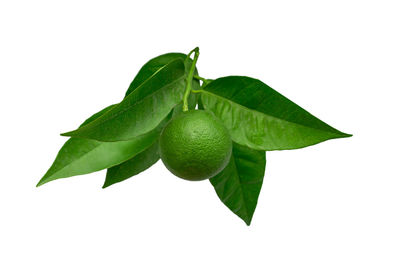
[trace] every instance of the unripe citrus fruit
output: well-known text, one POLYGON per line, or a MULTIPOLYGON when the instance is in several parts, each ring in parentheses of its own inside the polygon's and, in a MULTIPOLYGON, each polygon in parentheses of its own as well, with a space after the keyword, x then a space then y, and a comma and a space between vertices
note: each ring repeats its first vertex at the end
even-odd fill
POLYGON ((198 110, 190 110, 179 115, 168 123, 163 130, 160 137, 160 156, 165 166, 174 174, 179 177, 187 180, 196 181, 207 179, 212 177, 221 171, 228 164, 232 151, 232 142, 228 131, 219 119, 212 113, 208 111, 198 110))

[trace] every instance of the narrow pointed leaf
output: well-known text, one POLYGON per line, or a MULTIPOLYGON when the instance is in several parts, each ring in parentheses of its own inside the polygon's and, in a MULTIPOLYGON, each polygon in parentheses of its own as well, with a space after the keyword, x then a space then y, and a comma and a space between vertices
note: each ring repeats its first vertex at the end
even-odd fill
MULTIPOLYGON (((184 60, 185 66, 185 70, 186 74, 188 74, 192 61, 190 58, 186 59, 187 55, 182 53, 168 53, 156 57, 150 60, 144 65, 142 67, 139 71, 130 85, 126 93, 125 97, 129 95, 132 92, 150 77, 166 65, 172 61, 177 60, 175 59, 180 59, 184 60)), ((192 88, 197 91, 200 87, 199 81, 193 80, 192 88)), ((194 74, 198 74, 197 69, 196 69, 194 74)))
POLYGON ((264 151, 255 150, 233 143, 233 147, 231 159, 226 168, 214 177, 210 179, 211 184, 213 185, 216 192, 221 201, 234 213, 242 219, 248 225, 250 225, 257 203, 262 184, 265 171, 266 159, 264 151))
POLYGON ((351 136, 335 129, 317 118, 270 87, 259 80, 247 77, 239 76, 228 76, 212 81, 202 90, 201 97, 201 103, 204 109, 213 111, 216 116, 220 118, 230 132, 233 140, 238 143, 259 150, 279 150, 300 148, 316 144, 329 139, 347 137, 351 136))
MULTIPOLYGON (((188 58, 186 54, 180 53, 168 53, 156 57, 150 60, 145 64, 141 68, 130 85, 126 93, 125 97, 129 95, 132 92, 150 77, 166 65, 172 61, 179 59, 184 60, 185 66, 185 75, 187 76, 193 61, 192 59, 188 58)), ((194 109, 197 103, 198 94, 190 94, 188 99, 189 109, 194 109)), ((192 86, 192 90, 200 90, 200 84, 198 80, 193 79, 192 86)), ((179 107, 174 108, 174 116, 182 112, 182 108, 183 104, 181 102, 179 107)), ((195 74, 198 74, 197 67, 195 70, 195 74)))
POLYGON ((108 169, 105 181, 103 188, 105 188, 111 185, 125 180, 140 173, 141 172, 147 169, 157 162, 160 158, 158 150, 159 145, 157 140, 149 147, 147 149, 128 160, 120 164, 115 166, 108 169))
POLYGON ((182 99, 185 88, 184 82, 185 74, 184 62, 180 58, 170 62, 149 78, 115 107, 107 112, 103 115, 92 122, 74 131, 63 134, 65 136, 72 136, 110 142, 128 140, 137 137, 154 129, 182 99))
MULTIPOLYGON (((111 167, 121 163, 131 158, 146 149, 157 139, 161 130, 165 123, 169 120, 169 116, 155 129, 145 134, 128 141, 112 142, 102 142, 94 140, 71 137, 60 150, 53 164, 42 178, 37 185, 38 186, 57 179, 90 173, 111 167)), ((111 109, 116 105, 112 105, 95 114, 84 122, 82 126, 86 125, 111 109)))

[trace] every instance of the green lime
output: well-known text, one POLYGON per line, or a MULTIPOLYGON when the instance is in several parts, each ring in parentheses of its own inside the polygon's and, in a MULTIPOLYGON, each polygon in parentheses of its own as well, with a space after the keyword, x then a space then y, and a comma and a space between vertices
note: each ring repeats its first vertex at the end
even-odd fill
POLYGON ((228 164, 232 151, 232 142, 228 131, 219 119, 212 113, 208 111, 198 110, 190 110, 179 115, 170 121, 163 130, 160 137, 160 156, 164 164, 171 172, 177 176, 187 180, 196 181, 207 179, 212 177, 218 173, 228 164))

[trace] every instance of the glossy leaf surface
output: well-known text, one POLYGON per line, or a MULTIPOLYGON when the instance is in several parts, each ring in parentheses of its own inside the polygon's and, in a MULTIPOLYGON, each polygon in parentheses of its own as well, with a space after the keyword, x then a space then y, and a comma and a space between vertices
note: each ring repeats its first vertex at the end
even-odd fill
MULTIPOLYGON (((164 124, 160 124, 160 126, 150 132, 128 141, 112 142, 102 142, 94 140, 71 137, 60 150, 53 164, 39 182, 37 186, 39 186, 50 181, 62 178, 90 173, 111 167, 127 160, 131 158, 144 150, 158 139, 159 134, 164 124)), ((89 123, 107 112, 116 105, 113 105, 102 110, 85 121, 82 125, 83 126, 89 123)))
POLYGON ((111 185, 125 180, 147 169, 157 162, 160 158, 158 150, 159 150, 158 138, 152 145, 142 152, 138 154, 130 159, 116 166, 109 168, 107 171, 106 179, 103 188, 105 188, 111 185))
MULTIPOLYGON (((127 179, 139 173, 152 166, 160 158, 158 153, 158 142, 155 142, 156 145, 151 146, 141 153, 125 162, 108 169, 106 179, 103 188, 107 187, 113 184, 127 179)), ((179 59, 186 60, 187 55, 180 53, 168 53, 154 58, 147 62, 140 70, 129 87, 126 93, 126 97, 131 93, 151 76, 173 60, 179 59)), ((196 105, 196 95, 192 94, 189 97, 189 109, 194 109, 196 105)), ((182 112, 182 101, 174 108, 172 117, 174 117, 182 112)), ((185 62, 186 76, 193 60, 189 59, 185 62)), ((193 80, 192 87, 196 90, 200 89, 199 81, 193 80)))
POLYGON ((182 99, 185 88, 184 82, 185 74, 185 68, 183 60, 177 59, 166 65, 155 73, 130 94, 119 104, 92 122, 74 131, 62 135, 93 139, 100 141, 110 141, 108 142, 128 140, 137 137, 154 129, 169 113, 182 99))
POLYGON ((250 225, 257 203, 262 184, 265 171, 266 159, 264 151, 258 151, 233 143, 232 155, 227 167, 217 175, 209 180, 210 181, 220 199, 231 211, 244 220, 247 225, 250 225))
MULTIPOLYGON (((186 54, 180 53, 168 53, 156 57, 150 60, 144 65, 142 67, 139 71, 130 85, 126 93, 125 97, 129 95, 132 92, 150 77, 155 73, 164 67, 169 63, 177 59, 181 59, 184 60, 185 68, 185 75, 187 76, 191 65, 193 61, 192 59, 188 58, 186 54)), ((197 101, 197 95, 191 93, 188 100, 189 105, 189 109, 194 109, 196 105, 197 101)), ((200 85, 199 81, 194 79, 192 83, 192 90, 200 90, 200 85)), ((181 106, 177 106, 174 110, 174 114, 179 114, 182 110, 182 103, 181 106)), ((195 70, 195 74, 199 74, 197 68, 195 70)))
MULTIPOLYGON (((186 54, 180 53, 168 53, 156 57, 150 60, 145 64, 141 68, 130 85, 126 93, 125 97, 129 95, 132 92, 150 77, 155 73, 164 67, 169 63, 177 59, 181 59, 184 60, 185 68, 185 75, 187 76, 191 65, 193 61, 192 59, 188 58, 186 54)), ((194 109, 197 103, 197 94, 190 94, 188 101, 189 105, 189 109, 194 109)), ((192 83, 192 90, 200 90, 200 85, 199 81, 194 79, 192 83)), ((174 109, 174 116, 175 116, 182 112, 182 102, 181 104, 174 109)), ((198 74, 197 67, 195 70, 195 74, 198 74)))
POLYGON ((214 80, 207 85, 201 93, 201 102, 204 109, 211 110, 216 116, 220 118, 230 132, 233 140, 238 143, 259 150, 274 150, 293 149, 300 148, 316 144, 329 139, 347 137, 351 135, 340 132, 317 118, 270 87, 257 79, 241 76, 229 76, 214 80))
MULTIPOLYGON (((150 60, 145 64, 141 68, 130 85, 126 93, 125 97, 129 95, 132 92, 150 77, 164 67, 169 63, 177 59, 180 59, 184 60, 185 66, 185 71, 187 75, 191 65, 193 61, 189 58, 186 60, 187 55, 182 53, 167 53, 154 58, 150 60)), ((199 81, 193 79, 192 88, 198 90, 200 87, 199 81)), ((198 74, 197 69, 196 69, 194 74, 198 74)))

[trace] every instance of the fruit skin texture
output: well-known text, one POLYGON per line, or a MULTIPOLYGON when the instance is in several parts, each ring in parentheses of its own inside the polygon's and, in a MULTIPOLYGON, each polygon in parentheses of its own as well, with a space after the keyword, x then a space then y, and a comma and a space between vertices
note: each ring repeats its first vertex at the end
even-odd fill
POLYGON ((219 119, 212 113, 208 111, 198 110, 191 110, 183 113, 170 121, 165 127, 161 133, 160 140, 160 156, 164 164, 172 173, 181 178, 192 181, 198 181, 207 179, 214 176, 226 167, 230 159, 232 151, 232 142, 228 131, 219 119))

